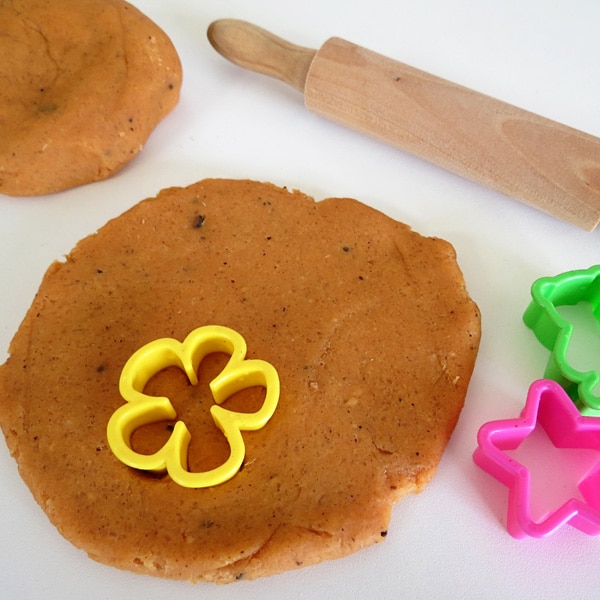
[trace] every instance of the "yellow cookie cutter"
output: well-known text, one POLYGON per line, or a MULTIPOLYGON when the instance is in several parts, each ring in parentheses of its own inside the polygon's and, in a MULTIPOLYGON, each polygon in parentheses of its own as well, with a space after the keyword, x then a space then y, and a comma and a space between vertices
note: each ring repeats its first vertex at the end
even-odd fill
POLYGON ((239 471, 245 456, 245 447, 241 430, 259 430, 266 425, 277 407, 280 391, 278 372, 269 362, 256 359, 245 360, 247 348, 244 338, 238 332, 226 327, 211 325, 195 329, 181 342, 172 338, 157 339, 143 346, 132 355, 123 368, 118 389, 127 403, 118 408, 110 418, 107 428, 108 443, 112 451, 119 460, 130 467, 151 472, 168 472, 173 481, 184 487, 199 488, 214 486, 229 480, 239 471), (230 457, 221 465, 207 472, 189 472, 187 463, 188 449, 191 436, 184 422, 178 420, 167 442, 154 454, 139 454, 131 448, 131 436, 137 428, 154 422, 176 419, 176 411, 167 397, 149 396, 143 393, 145 386, 152 377, 165 368, 175 366, 184 370, 193 386, 198 384, 197 372, 202 359, 214 352, 230 353, 230 358, 222 371, 209 385, 216 404, 210 410, 212 417, 225 436, 230 446, 230 457), (218 405, 237 392, 255 386, 266 388, 266 395, 261 409, 253 413, 241 413, 228 410, 218 405))

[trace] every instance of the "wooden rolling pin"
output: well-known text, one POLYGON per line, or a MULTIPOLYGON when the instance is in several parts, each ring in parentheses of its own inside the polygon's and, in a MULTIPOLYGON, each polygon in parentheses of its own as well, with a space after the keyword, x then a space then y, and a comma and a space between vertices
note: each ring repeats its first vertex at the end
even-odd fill
POLYGON ((593 230, 600 220, 600 139, 406 65, 335 37, 328 40, 318 51, 294 45, 250 23, 233 19, 224 19, 213 22, 208 29, 208 40, 220 54, 235 64, 284 81, 303 93, 307 109, 341 124, 386 142, 467 178, 478 182, 589 231, 593 230))

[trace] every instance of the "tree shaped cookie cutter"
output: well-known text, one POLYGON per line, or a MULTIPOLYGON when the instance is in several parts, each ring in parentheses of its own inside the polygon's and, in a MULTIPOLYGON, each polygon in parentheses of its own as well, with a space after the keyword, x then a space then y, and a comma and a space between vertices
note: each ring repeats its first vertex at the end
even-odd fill
POLYGON ((558 313, 557 306, 574 305, 585 300, 591 304, 594 316, 600 323, 600 264, 585 270, 574 270, 552 277, 540 278, 533 283, 531 290, 532 300, 522 318, 545 348, 551 351, 544 376, 557 382, 564 388, 584 415, 593 416, 600 416, 600 398, 593 392, 600 379, 600 364, 597 370, 579 371, 570 364, 567 354, 573 331, 573 324, 558 313))
POLYGON ((265 426, 277 407, 280 391, 279 377, 275 367, 266 361, 246 358, 246 342, 238 332, 226 327, 211 325, 195 329, 181 342, 172 338, 161 338, 144 345, 131 356, 123 368, 119 384, 120 395, 127 401, 112 414, 107 427, 107 439, 113 454, 123 463, 136 469, 154 472, 168 472, 172 480, 186 488, 206 488, 226 482, 239 471, 245 456, 245 447, 241 431, 258 430, 265 426), (144 388, 151 378, 165 368, 174 366, 184 370, 193 386, 198 383, 197 372, 203 357, 216 352, 228 353, 231 357, 220 374, 211 381, 209 386, 216 404, 209 409, 213 419, 229 443, 230 455, 222 465, 205 472, 189 472, 188 467, 188 451, 191 435, 184 421, 177 421, 167 442, 153 454, 140 454, 131 447, 132 432, 143 425, 177 418, 176 412, 168 397, 144 395, 144 388), (232 395, 244 389, 258 386, 265 387, 266 393, 262 407, 254 413, 233 412, 219 405, 232 395))
POLYGON ((589 535, 600 535, 600 418, 583 416, 561 386, 553 380, 543 379, 534 382, 530 387, 525 407, 518 418, 487 422, 478 431, 478 446, 473 455, 476 464, 509 488, 507 528, 510 534, 516 538, 548 536, 564 525, 568 524, 589 535), (598 451, 598 457, 593 468, 579 481, 578 488, 583 499, 571 498, 554 511, 548 513, 539 522, 532 519, 530 508, 531 475, 528 469, 505 452, 516 449, 535 428, 537 424, 541 425, 556 448, 586 448, 598 451))

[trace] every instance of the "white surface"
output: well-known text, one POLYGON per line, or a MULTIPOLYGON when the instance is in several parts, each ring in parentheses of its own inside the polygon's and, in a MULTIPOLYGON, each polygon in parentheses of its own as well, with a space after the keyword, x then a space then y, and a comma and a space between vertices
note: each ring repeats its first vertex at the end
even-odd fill
POLYGON ((569 527, 545 540, 512 540, 505 528, 507 490, 475 466, 471 458, 479 426, 488 420, 518 416, 530 382, 542 375, 547 354, 520 320, 534 279, 600 263, 600 232, 586 233, 505 197, 310 114, 303 107, 301 95, 281 83, 239 69, 218 56, 206 41, 206 28, 213 19, 228 17, 248 19, 300 45, 317 48, 331 35, 341 36, 404 62, 600 136, 600 4, 595 0, 479 0, 364 1, 306 0, 299 2, 221 0, 137 0, 133 2, 167 31, 181 55, 185 77, 180 105, 155 131, 140 157, 111 180, 43 198, 0 198, 0 363, 6 358, 8 346, 50 262, 69 252, 75 243, 135 203, 167 186, 188 184, 206 177, 247 177, 299 189, 318 198, 351 195, 426 234, 440 236, 454 243, 469 289, 484 315, 482 345, 465 408, 433 482, 421 495, 404 500, 396 507, 385 543, 340 560, 262 580, 221 587, 141 577, 97 564, 62 539, 29 495, 4 444, 0 442, 0 596, 7 598, 206 598, 288 599, 339 598, 596 598, 600 592, 600 541, 569 527))

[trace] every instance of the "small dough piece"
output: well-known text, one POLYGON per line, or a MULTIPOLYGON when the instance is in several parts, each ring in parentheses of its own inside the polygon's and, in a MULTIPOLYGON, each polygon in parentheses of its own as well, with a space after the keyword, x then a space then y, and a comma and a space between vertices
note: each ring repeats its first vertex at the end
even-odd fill
MULTIPOLYGON (((223 582, 255 578, 343 556, 385 538, 393 504, 406 494, 420 491, 433 475, 461 412, 479 345, 481 316, 467 293, 452 245, 440 239, 426 237, 353 199, 334 198, 321 201, 268 184, 216 179, 162 191, 156 198, 145 200, 79 243, 65 260, 49 267, 33 303, 12 342, 8 361, 0 367, 0 424, 26 484, 61 533, 95 559, 125 569, 166 577, 223 582), (269 361, 278 371, 282 390, 276 412, 263 429, 243 433, 246 447, 245 465, 232 479, 211 489, 189 489, 123 465, 107 446, 106 427, 111 416, 124 402, 117 387, 123 365, 138 348, 155 339, 169 337, 182 341, 195 327, 218 324, 239 331, 248 345, 248 357, 269 361)), ((223 356, 210 354, 200 366, 198 386, 191 386, 181 370, 169 367, 150 380, 144 393, 168 397, 191 433, 190 471, 205 471, 224 463, 229 448, 207 412, 213 404, 207 384, 223 367, 223 356)), ((173 422, 145 426, 133 434, 135 451, 152 454, 168 440, 173 422)), ((261 407, 263 392, 254 388, 224 402, 223 407, 254 412, 261 407)))
POLYGON ((133 6, 121 0, 0 0, 0 193, 17 196, 48 194, 109 177, 133 159, 140 151, 153 129, 178 103, 182 74, 179 58, 169 38, 160 28, 133 6))

